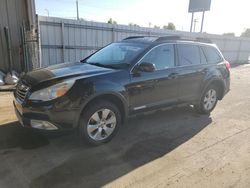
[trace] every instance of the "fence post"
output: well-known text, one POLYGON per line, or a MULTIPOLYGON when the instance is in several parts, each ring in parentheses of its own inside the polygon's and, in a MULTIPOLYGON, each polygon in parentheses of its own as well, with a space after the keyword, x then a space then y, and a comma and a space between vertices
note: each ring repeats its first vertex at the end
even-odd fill
POLYGON ((240 63, 240 56, 242 44, 242 39, 240 39, 239 43, 240 41, 240 43, 237 53, 237 63, 240 63))
POLYGON ((65 62, 65 37, 64 39, 65 35, 64 29, 65 27, 64 26, 64 22, 62 22, 61 25, 62 41, 62 48, 63 62, 65 62))
MULTIPOLYGON (((42 49, 41 44, 42 46, 41 39, 41 28, 39 16, 37 16, 37 25, 38 23, 37 28, 37 33, 38 49, 38 58, 39 68, 41 68, 43 64, 42 63, 42 59, 43 61, 42 56, 42 49)), ((23 21, 22 27, 25 27, 25 23, 23 21)), ((27 57, 27 52, 26 55, 27 57)))
POLYGON ((112 34, 112 42, 116 41, 115 40, 114 25, 112 25, 112 32, 111 30, 112 34))
POLYGON ((226 38, 223 38, 223 46, 221 50, 224 52, 226 47, 226 42, 227 42, 226 38))

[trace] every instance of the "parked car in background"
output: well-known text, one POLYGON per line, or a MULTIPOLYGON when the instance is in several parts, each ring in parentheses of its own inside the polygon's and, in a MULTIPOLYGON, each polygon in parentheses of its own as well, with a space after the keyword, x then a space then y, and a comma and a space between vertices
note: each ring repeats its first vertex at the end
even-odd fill
POLYGON ((162 108, 183 104, 187 104, 194 105, 195 109, 200 113, 209 114, 215 107, 218 100, 222 100, 225 95, 229 90, 230 80, 229 64, 215 45, 204 39, 189 39, 177 36, 156 37, 146 36, 137 36, 135 37, 129 37, 119 42, 112 43, 79 62, 61 64, 41 69, 35 70, 26 74, 21 77, 14 94, 15 98, 14 103, 18 119, 24 127, 48 130, 55 130, 76 129, 81 137, 89 143, 96 145, 110 141, 115 135, 123 122, 132 115, 162 108))

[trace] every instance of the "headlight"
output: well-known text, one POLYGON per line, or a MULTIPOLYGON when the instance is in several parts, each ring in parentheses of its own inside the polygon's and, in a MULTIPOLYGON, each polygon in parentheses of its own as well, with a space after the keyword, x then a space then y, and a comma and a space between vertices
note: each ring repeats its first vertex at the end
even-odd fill
POLYGON ((75 81, 73 80, 70 80, 63 82, 40 90, 33 92, 29 98, 31 100, 38 100, 47 101, 63 96, 73 85, 75 81))

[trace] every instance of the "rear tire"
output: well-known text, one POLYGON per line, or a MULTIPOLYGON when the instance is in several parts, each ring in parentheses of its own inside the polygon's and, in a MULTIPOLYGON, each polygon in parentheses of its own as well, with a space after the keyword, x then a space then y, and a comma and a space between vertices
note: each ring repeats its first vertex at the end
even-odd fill
POLYGON ((121 113, 117 106, 112 103, 102 100, 100 100, 90 104, 83 112, 80 118, 79 123, 79 128, 78 126, 80 138, 89 144, 94 145, 98 145, 109 142, 117 133, 119 128, 121 124, 121 113))
POLYGON ((195 108, 198 113, 203 114, 208 114, 213 111, 214 107, 215 108, 218 101, 218 88, 216 86, 212 85, 211 85, 207 87, 202 96, 198 104, 194 105, 195 108))

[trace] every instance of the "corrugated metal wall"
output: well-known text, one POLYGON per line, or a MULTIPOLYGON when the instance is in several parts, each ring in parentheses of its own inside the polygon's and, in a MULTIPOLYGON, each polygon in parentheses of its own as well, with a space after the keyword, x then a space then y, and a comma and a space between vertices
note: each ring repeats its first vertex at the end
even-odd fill
POLYGON ((213 35, 194 33, 164 30, 160 29, 147 28, 121 25, 113 25, 105 23, 101 23, 57 18, 39 16, 39 26, 41 50, 41 66, 45 66, 70 61, 78 61, 92 53, 96 50, 112 42, 117 41, 129 36, 136 35, 181 35, 203 37, 210 38, 213 42, 217 44, 226 58, 227 59, 232 62, 247 61, 250 53, 250 39, 235 37, 223 37, 219 35, 213 35))
POLYGON ((25 0, 0 0, 0 70, 4 70, 7 71, 8 65, 8 55, 7 50, 6 41, 4 33, 4 26, 8 26, 10 31, 11 37, 12 55, 14 66, 13 68, 18 71, 20 71, 21 67, 22 57, 21 59, 20 48, 21 43, 20 34, 20 27, 23 21, 27 21, 27 17, 26 4, 25 0))

